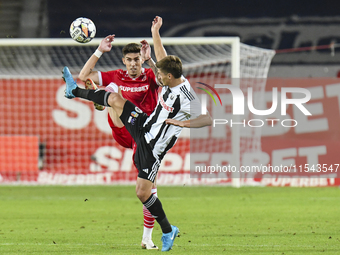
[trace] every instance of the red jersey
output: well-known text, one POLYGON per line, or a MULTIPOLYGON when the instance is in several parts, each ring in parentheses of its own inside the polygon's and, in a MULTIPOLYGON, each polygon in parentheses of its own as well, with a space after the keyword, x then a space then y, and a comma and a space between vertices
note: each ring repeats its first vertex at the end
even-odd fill
POLYGON ((152 113, 157 104, 158 100, 158 87, 155 76, 152 69, 148 69, 142 68, 140 77, 132 78, 128 75, 128 72, 121 69, 104 72, 100 72, 101 76, 100 85, 104 86, 108 86, 110 83, 114 83, 121 89, 122 95, 124 98, 130 101, 138 107, 149 116, 152 113))

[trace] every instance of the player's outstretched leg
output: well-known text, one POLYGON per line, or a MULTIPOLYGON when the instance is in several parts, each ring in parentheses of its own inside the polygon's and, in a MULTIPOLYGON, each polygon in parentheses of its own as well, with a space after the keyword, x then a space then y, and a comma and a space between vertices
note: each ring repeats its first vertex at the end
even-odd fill
POLYGON ((179 232, 179 229, 175 226, 171 225, 172 231, 169 233, 163 233, 161 240, 162 240, 162 250, 160 251, 167 251, 171 250, 172 247, 175 239, 177 236, 179 232))
MULTIPOLYGON (((87 79, 85 82, 85 87, 86 89, 97 90, 98 88, 96 84, 90 79, 87 79)), ((105 108, 105 107, 96 103, 94 103, 94 105, 95 109, 99 111, 103 111, 105 108)))
POLYGON ((76 83, 73 79, 68 67, 65 66, 63 69, 63 78, 66 83, 65 97, 71 99, 77 97, 85 99, 96 103, 100 105, 106 106, 110 106, 108 101, 110 98, 114 101, 118 100, 119 102, 116 106, 119 111, 122 111, 122 109, 125 103, 126 99, 123 99, 118 93, 114 93, 108 92, 104 90, 90 90, 79 88, 76 83), (115 94, 111 97, 111 94, 115 94), (117 94, 119 97, 121 98, 117 98, 117 94), (116 100, 112 99, 116 97, 116 100))
POLYGON ((71 91, 77 88, 77 84, 76 83, 73 79, 68 67, 66 65, 63 69, 62 74, 63 72, 63 78, 66 83, 65 97, 69 98, 70 99, 75 97, 71 91))

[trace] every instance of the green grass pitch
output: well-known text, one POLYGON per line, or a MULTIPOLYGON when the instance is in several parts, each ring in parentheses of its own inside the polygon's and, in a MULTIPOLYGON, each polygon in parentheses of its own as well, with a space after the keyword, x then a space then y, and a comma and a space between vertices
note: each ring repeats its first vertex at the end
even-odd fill
MULTIPOLYGON (((166 187, 158 186, 158 193, 170 222, 180 228, 180 236, 176 240, 171 254, 317 254, 340 254, 340 191, 339 187, 327 188, 282 188, 244 187, 239 189, 228 187, 166 187)), ((0 186, 0 254, 143 254, 159 252, 142 250, 140 246, 143 227, 142 205, 135 196, 135 187, 129 186, 0 186)), ((161 230, 156 222, 153 237, 155 244, 161 247, 161 230)))

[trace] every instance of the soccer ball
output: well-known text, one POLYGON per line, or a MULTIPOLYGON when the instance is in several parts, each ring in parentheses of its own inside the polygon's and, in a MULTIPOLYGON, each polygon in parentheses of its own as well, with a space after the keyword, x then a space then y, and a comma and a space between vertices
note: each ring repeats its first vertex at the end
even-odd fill
POLYGON ((94 24, 90 19, 82 17, 80 17, 73 21, 70 27, 70 34, 71 38, 78 42, 82 43, 86 43, 91 41, 95 36, 96 32, 96 28, 94 24))

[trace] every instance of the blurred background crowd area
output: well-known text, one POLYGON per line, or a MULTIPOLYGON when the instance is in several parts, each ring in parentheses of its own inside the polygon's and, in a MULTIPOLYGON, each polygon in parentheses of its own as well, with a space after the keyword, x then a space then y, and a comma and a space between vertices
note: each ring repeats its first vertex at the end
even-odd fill
POLYGON ((340 77, 340 61, 340 25, 340 17, 337 6, 337 1, 295 0, 235 0, 225 1, 221 0, 209 1, 198 0, 194 1, 161 1, 157 0, 141 1, 137 0, 121 1, 98 0, 94 1, 66 0, 0 0, 0 38, 69 38, 69 27, 73 20, 79 17, 86 17, 92 19, 97 28, 97 37, 104 37, 109 34, 114 34, 118 37, 151 37, 150 28, 151 22, 156 15, 163 16, 164 24, 161 31, 161 36, 178 37, 203 36, 239 36, 243 43, 264 48, 277 50, 269 72, 269 77, 340 77), (300 49, 294 52, 284 51, 284 49, 300 49), (322 45, 334 45, 333 49, 322 45))

